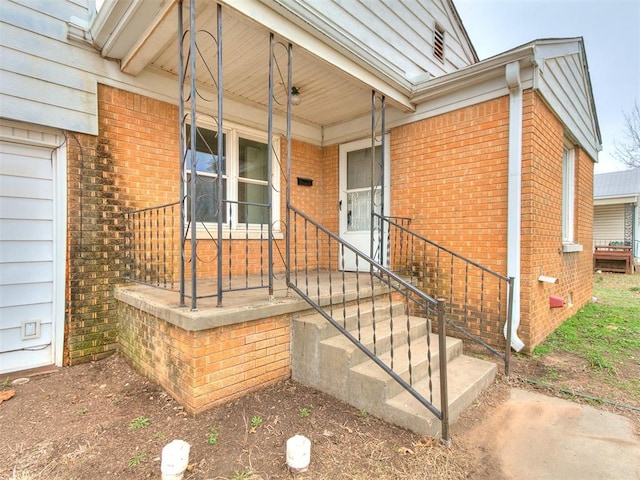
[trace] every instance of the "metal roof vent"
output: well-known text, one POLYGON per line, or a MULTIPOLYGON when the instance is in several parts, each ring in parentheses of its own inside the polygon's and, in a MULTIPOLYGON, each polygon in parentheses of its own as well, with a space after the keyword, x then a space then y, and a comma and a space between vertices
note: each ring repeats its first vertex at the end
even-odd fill
POLYGON ((445 31, 440 25, 436 24, 434 31, 434 56, 439 60, 444 62, 444 53, 445 35, 445 31))

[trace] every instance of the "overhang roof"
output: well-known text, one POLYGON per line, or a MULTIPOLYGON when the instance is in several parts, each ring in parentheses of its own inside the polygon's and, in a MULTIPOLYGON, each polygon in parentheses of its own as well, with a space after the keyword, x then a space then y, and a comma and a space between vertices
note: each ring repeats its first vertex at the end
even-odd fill
POLYGON ((623 171, 604 173, 594 175, 594 199, 621 197, 637 196, 640 195, 640 167, 634 169, 623 171))
MULTIPOLYGON (((294 121, 318 129, 337 128, 346 123, 370 116, 371 90, 384 94, 389 104, 410 118, 418 107, 439 96, 478 95, 477 87, 489 78, 501 89, 482 93, 485 97, 505 93, 504 69, 508 63, 519 62, 521 69, 528 69, 524 88, 538 89, 576 139, 595 161, 601 141, 582 38, 536 40, 480 62, 468 41, 467 52, 471 65, 441 76, 413 75, 407 72, 412 68, 408 59, 396 62, 375 52, 346 32, 336 32, 336 26, 313 19, 312 11, 302 7, 307 3, 290 0, 221 0, 223 4, 223 48, 225 97, 243 105, 264 109, 267 103, 267 74, 269 35, 273 31, 277 41, 294 43, 293 84, 299 88, 303 101, 293 110, 294 121), (559 75, 577 84, 561 90, 568 85, 548 83, 559 75)), ((177 0, 107 0, 91 27, 92 36, 105 57, 120 59, 121 71, 134 75, 146 70, 176 78, 178 74, 177 19, 177 0)), ((206 7, 198 9, 197 22, 211 32, 215 30, 216 2, 200 2, 206 7)), ((460 37, 469 40, 451 0, 442 0, 443 5, 458 26, 460 37)), ((215 82, 206 69, 199 69, 198 83, 211 94, 215 89, 215 82)), ((215 47, 211 37, 200 46, 202 57, 215 59, 215 47)), ((275 103, 276 114, 283 113, 283 102, 275 103)), ((279 67, 286 69, 285 57, 280 53, 279 67)), ((275 81, 284 85, 284 77, 275 81)))

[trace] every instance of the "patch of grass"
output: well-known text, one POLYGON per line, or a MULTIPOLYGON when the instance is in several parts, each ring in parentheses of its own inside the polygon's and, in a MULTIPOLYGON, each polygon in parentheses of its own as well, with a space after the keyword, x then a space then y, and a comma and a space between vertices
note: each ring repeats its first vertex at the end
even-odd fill
POLYGON ((602 370, 613 370, 616 361, 625 360, 640 351, 640 322, 634 319, 640 318, 640 307, 614 306, 596 303, 591 303, 583 307, 579 312, 559 326, 557 330, 550 335, 544 343, 535 349, 534 353, 538 355, 545 355, 555 351, 562 351, 572 353, 588 361, 592 367, 602 370))
POLYGON ((311 414, 311 409, 307 407, 303 407, 299 409, 299 414, 301 418, 308 418, 311 414))
POLYGON ((232 477, 231 476, 231 480, 245 480, 249 479, 252 475, 253 474, 251 470, 249 469, 244 469, 246 470, 239 471, 235 471, 232 477))
POLYGON ((358 418, 364 419, 368 417, 369 415, 367 411, 363 409, 364 410, 360 410, 358 414, 358 418))
POLYGON ((210 445, 215 445, 218 443, 219 435, 214 425, 210 426, 209 431, 207 435, 207 443, 210 445))
POLYGON ((150 425, 150 421, 148 418, 140 416, 130 422, 128 428, 132 430, 141 429, 145 427, 150 425))
POLYGON ((128 467, 130 468, 137 467, 147 455, 148 454, 144 452, 130 458, 128 462, 128 467))
POLYGON ((9 378, 10 377, 6 377, 4 381, 1 384, 0 382, 0 387, 9 387, 11 386, 11 382, 9 378))
POLYGON ((262 425, 263 421, 263 418, 260 416, 253 416, 251 419, 250 424, 252 429, 255 429, 261 425, 262 425))
POLYGON ((555 381, 561 379, 561 375, 556 368, 548 368, 547 371, 543 377, 542 376, 543 381, 555 381))

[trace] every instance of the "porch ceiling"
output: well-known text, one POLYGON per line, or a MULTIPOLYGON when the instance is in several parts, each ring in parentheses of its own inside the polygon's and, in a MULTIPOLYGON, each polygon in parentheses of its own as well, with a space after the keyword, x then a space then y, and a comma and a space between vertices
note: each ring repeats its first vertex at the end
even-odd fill
MULTIPOLYGON (((146 69, 178 77, 178 48, 177 43, 178 9, 176 0, 155 1, 133 0, 118 1, 112 0, 105 3, 106 12, 101 11, 97 19, 98 26, 92 28, 92 33, 104 57, 120 59, 122 71, 135 75, 146 69)), ((371 84, 354 76, 355 70, 343 69, 294 44, 293 73, 293 85, 299 88, 302 102, 293 109, 293 120, 318 127, 330 126, 368 115, 371 107, 371 84)), ((269 29, 227 6, 223 10, 223 82, 225 98, 266 110, 268 99, 269 29)), ((216 53, 215 35, 216 29, 216 2, 199 2, 196 19, 199 54, 197 77, 199 91, 208 91, 207 98, 215 91, 216 53)), ((286 108, 287 55, 286 48, 278 46, 276 53, 274 110, 284 115, 286 108)), ((188 2, 184 2, 184 21, 188 25, 189 17, 188 2)), ((407 101, 394 103, 404 110, 412 108, 407 101)), ((277 36, 275 40, 285 44, 289 41, 277 36)))

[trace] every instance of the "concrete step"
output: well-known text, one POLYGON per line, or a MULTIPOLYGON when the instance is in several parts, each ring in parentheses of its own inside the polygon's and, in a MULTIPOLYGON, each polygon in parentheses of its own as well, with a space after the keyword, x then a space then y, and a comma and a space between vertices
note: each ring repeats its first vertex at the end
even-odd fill
MULTIPOLYGON (((364 402, 369 401, 373 403, 388 400, 404 390, 402 386, 393 379, 372 361, 367 358, 365 361, 351 368, 348 376, 349 394, 362 397, 364 402)), ((414 342, 411 346, 411 360, 412 368, 409 372, 409 346, 405 344, 394 349, 393 370, 409 384, 412 379, 414 384, 418 384, 424 378, 428 378, 429 366, 426 341, 421 342, 414 342)), ((439 372, 440 356, 437 334, 431 334, 431 368, 432 378, 439 372)), ((447 361, 451 362, 462 354, 462 340, 449 337, 446 340, 447 361)), ((389 351, 379 357, 387 366, 391 366, 391 356, 389 351)), ((365 405, 361 408, 371 411, 372 406, 365 405)))
MULTIPOLYGON (((352 375, 348 372, 351 368, 370 361, 369 357, 345 336, 340 334, 321 341, 319 347, 319 356, 323 359, 319 379, 319 386, 325 391, 341 398, 348 398, 353 387, 352 375)), ((390 364, 392 339, 394 347, 394 366, 399 365, 402 369, 407 362, 407 325, 404 321, 394 327, 392 336, 390 321, 376 323, 375 335, 376 333, 375 352, 373 338, 373 325, 368 326, 360 329, 360 340, 363 345, 390 364), (395 357, 400 354, 402 358, 395 357)), ((416 317, 409 317, 410 329, 412 340, 412 353, 414 350, 413 345, 425 345, 424 349, 418 348, 418 356, 414 357, 414 362, 422 363, 421 357, 424 352, 424 360, 426 364, 426 354, 427 322, 423 319, 416 317)), ((357 338, 357 332, 350 332, 357 338)), ((434 354, 437 356, 437 346, 434 354)))
MULTIPOLYGON (((498 367, 495 363, 462 355, 448 363, 447 370, 449 417, 450 425, 454 423, 461 413, 473 403, 483 390, 494 382, 498 367)), ((386 401, 379 415, 384 420, 423 435, 436 436, 441 433, 441 422, 407 391, 403 391, 392 398, 386 401)), ((433 390, 433 404, 439 409, 441 404, 440 399, 440 375, 437 371, 432 380, 433 390)), ((420 392, 428 392, 428 380, 424 378, 413 386, 420 392)), ((372 415, 378 415, 372 411, 372 415)))
MULTIPOLYGON (((421 434, 437 435, 441 422, 427 409, 319 314, 295 318, 292 325, 292 376, 294 380, 321 390, 387 421, 421 434)), ((497 367, 493 363, 462 356, 462 340, 447 337, 447 350, 450 414, 452 422, 496 376, 497 367)), ((440 357, 437 334, 427 334, 427 322, 423 318, 409 317, 409 327, 411 342, 411 374, 413 386, 429 401, 427 338, 430 338, 432 399, 437 407, 440 402, 439 367, 440 357)), ((409 348, 407 344, 407 318, 402 314, 403 306, 400 302, 397 311, 392 336, 390 318, 383 312, 376 312, 376 335, 377 355, 386 365, 391 366, 390 348, 392 339, 394 348, 393 370, 409 383, 409 348)), ((373 315, 370 308, 360 305, 360 336, 364 344, 373 351, 373 315)), ((347 325, 353 330, 357 317, 358 307, 350 306, 345 315, 347 325)), ((341 308, 338 320, 342 323, 341 308)))

